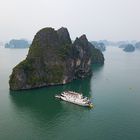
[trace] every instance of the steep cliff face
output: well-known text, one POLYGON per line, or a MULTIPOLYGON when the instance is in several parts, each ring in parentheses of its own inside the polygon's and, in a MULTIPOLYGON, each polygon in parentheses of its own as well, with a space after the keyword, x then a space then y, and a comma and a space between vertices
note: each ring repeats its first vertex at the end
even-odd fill
POLYGON ((92 63, 93 64, 104 64, 104 60, 105 60, 103 55, 100 50, 96 48, 92 48, 91 50, 92 56, 92 61, 91 59, 92 63))
POLYGON ((88 44, 89 43, 85 35, 83 35, 79 38, 76 38, 76 39, 73 44, 74 49, 75 65, 75 77, 80 78, 86 77, 87 75, 91 74, 91 68, 90 70, 91 62, 91 49, 88 44))
MULTIPOLYGON (((91 73, 91 65, 94 61, 95 63, 95 57, 97 63, 99 58, 101 60, 102 53, 99 51, 97 54, 96 53, 95 48, 89 44, 89 43, 85 35, 81 36, 80 38, 76 38, 76 39, 72 45, 72 42, 69 33, 67 29, 62 27, 58 30, 57 31, 52 28, 45 28, 39 31, 35 36, 32 43, 30 48, 26 59, 20 63, 14 68, 9 80, 10 88, 11 90, 15 90, 28 89, 46 86, 53 85, 64 84, 70 82, 74 79, 77 78, 81 78, 85 77, 91 73), (96 54, 95 56, 93 56, 93 52, 96 54)), ((102 59, 102 64, 104 60, 105 59, 102 59)))

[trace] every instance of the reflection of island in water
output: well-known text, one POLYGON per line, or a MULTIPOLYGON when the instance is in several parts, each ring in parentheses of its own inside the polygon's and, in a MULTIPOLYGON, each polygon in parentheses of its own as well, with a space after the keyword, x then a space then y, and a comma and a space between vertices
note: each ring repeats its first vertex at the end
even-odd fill
MULTIPOLYGON (((31 90, 21 91, 11 91, 10 97, 12 106, 15 113, 21 115, 21 114, 27 116, 31 119, 31 118, 35 118, 33 120, 42 123, 39 125, 44 125, 45 122, 46 124, 50 123, 50 122, 56 125, 58 120, 65 120, 65 121, 70 118, 79 119, 79 117, 83 117, 85 113, 85 112, 90 111, 88 108, 85 108, 62 101, 58 101, 60 100, 54 98, 54 94, 58 94, 65 90, 71 90, 83 93, 84 96, 91 97, 91 87, 92 85, 90 84, 91 80, 91 77, 89 77, 81 80, 75 80, 72 82, 68 84, 61 86, 48 87, 44 88, 31 90)), ((100 66, 96 66, 95 71, 96 73, 96 70, 101 70, 101 68, 100 66)))

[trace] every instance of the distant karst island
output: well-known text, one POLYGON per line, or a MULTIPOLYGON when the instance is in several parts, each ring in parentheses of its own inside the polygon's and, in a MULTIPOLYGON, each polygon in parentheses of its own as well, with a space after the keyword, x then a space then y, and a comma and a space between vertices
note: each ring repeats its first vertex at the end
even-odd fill
POLYGON ((9 83, 11 91, 12 90, 19 90, 36 88, 55 85, 65 84, 72 81, 73 80, 79 78, 83 78, 88 76, 91 75, 91 65, 96 63, 97 64, 103 64, 104 62, 104 57, 100 50, 96 49, 88 40, 86 36, 87 35, 82 35, 82 36, 78 38, 72 43, 69 33, 67 29, 63 27, 58 30, 56 30, 52 28, 44 28, 39 31, 35 36, 29 49, 28 55, 27 55, 26 59, 21 62, 16 66, 13 69, 13 71, 10 77, 9 83))
POLYGON ((123 49, 123 51, 128 52, 134 52, 135 50, 135 49, 134 45, 130 44, 122 44, 118 47, 123 49))
POLYGON ((5 48, 29 48, 30 44, 27 40, 21 39, 17 40, 19 39, 13 39, 9 41, 10 42, 5 44, 5 48))
POLYGON ((92 41, 91 43, 93 44, 95 48, 96 48, 103 52, 106 50, 106 47, 104 43, 102 42, 92 41))

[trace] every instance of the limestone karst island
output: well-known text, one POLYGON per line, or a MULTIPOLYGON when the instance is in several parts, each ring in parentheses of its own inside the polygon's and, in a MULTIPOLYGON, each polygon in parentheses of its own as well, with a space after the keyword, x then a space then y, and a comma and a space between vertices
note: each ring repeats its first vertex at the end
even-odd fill
POLYGON ((83 78, 88 76, 91 75, 91 65, 95 63, 99 64, 103 64, 104 62, 104 57, 101 51, 95 48, 88 40, 86 36, 87 35, 82 35, 82 36, 78 38, 72 43, 69 33, 67 29, 63 27, 58 30, 56 30, 52 28, 44 28, 39 31, 35 36, 29 49, 28 55, 27 55, 26 59, 21 62, 16 66, 13 69, 13 71, 10 77, 9 83, 11 91, 12 90, 19 90, 37 88, 47 86, 57 85, 61 84, 65 84, 72 81, 73 80, 79 78, 83 78))

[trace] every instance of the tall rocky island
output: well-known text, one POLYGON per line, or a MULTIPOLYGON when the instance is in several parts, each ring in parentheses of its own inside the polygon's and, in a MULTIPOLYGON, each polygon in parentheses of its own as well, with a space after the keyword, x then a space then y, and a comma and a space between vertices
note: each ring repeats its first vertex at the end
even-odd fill
POLYGON ((40 30, 35 36, 32 43, 30 48, 26 59, 18 64, 18 65, 14 67, 13 71, 10 77, 9 83, 11 91, 12 90, 16 90, 29 89, 53 85, 65 84, 72 81, 73 79, 82 78, 83 78, 91 74, 91 65, 94 63, 104 64, 104 59, 103 54, 90 43, 87 39, 85 35, 82 35, 82 36, 78 38, 72 43, 69 33, 67 29, 62 27, 58 30, 54 30, 53 28, 45 28, 40 30))

